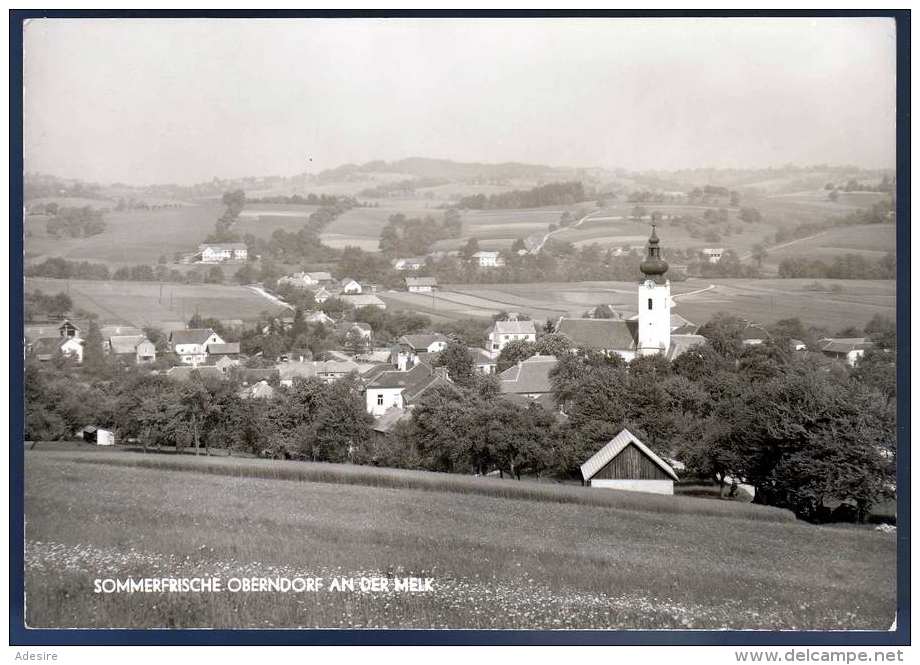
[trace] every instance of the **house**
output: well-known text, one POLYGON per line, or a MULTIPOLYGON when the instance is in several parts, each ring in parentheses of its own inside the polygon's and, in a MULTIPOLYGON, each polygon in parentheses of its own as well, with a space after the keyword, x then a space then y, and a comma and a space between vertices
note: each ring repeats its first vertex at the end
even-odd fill
POLYGON ((80 328, 68 319, 65 319, 58 328, 60 337, 65 337, 76 338, 80 336, 80 328))
POLYGON ((220 343, 208 344, 206 348, 208 356, 208 362, 212 363, 220 369, 225 372, 232 366, 239 365, 240 361, 240 342, 231 342, 229 343, 220 343))
POLYGON ((519 320, 515 314, 510 314, 508 320, 494 322, 488 333, 489 344, 488 348, 492 353, 497 355, 510 342, 516 340, 536 341, 536 329, 532 320, 519 320))
POLYGON ((503 266, 505 261, 500 257, 500 253, 496 251, 480 251, 473 254, 471 258, 481 268, 491 268, 503 266))
POLYGON ((409 411, 394 407, 390 407, 383 414, 376 418, 372 428, 374 441, 379 441, 390 436, 397 425, 401 422, 407 422, 412 417, 409 411))
POLYGON ((373 330, 369 324, 362 322, 343 321, 336 324, 335 329, 337 334, 341 336, 347 336, 350 332, 354 331, 362 336, 365 340, 370 341, 373 335, 373 330))
POLYGON ((406 282, 407 290, 412 293, 431 293, 437 286, 437 280, 433 277, 407 277, 406 282))
POLYGON ((223 355, 218 358, 214 364, 214 367, 221 371, 225 375, 229 372, 232 367, 240 366, 240 359, 227 355, 223 355))
POLYGON ((713 264, 718 263, 721 259, 725 248, 705 248, 700 251, 708 262, 713 264))
POLYGON ((248 250, 245 243, 208 243, 199 245, 198 251, 201 255, 201 263, 219 263, 229 261, 245 261, 248 257, 248 250))
POLYGON ((111 354, 125 358, 130 357, 135 364, 148 364, 156 361, 156 350, 155 346, 144 334, 139 335, 115 335, 108 338, 108 349, 111 354))
POLYGON ((512 394, 526 397, 532 400, 548 395, 552 395, 552 384, 549 374, 557 366, 557 358, 553 356, 535 355, 512 366, 499 374, 500 384, 500 390, 502 394, 512 394))
POLYGON ((83 340, 77 337, 45 337, 34 340, 28 347, 28 352, 40 362, 49 361, 59 355, 73 359, 78 363, 82 363, 83 355, 83 340))
POLYGON ((393 261, 393 268, 398 271, 415 271, 424 267, 426 263, 425 257, 413 257, 411 258, 398 258, 393 261))
POLYGON ((425 363, 419 363, 407 371, 394 370, 373 372, 365 387, 366 409, 372 416, 381 416, 390 408, 407 409, 425 392, 433 386, 449 383, 446 367, 433 368, 425 363))
POLYGON ((315 302, 322 304, 334 295, 324 287, 320 287, 317 291, 314 292, 314 298, 315 302))
POLYGON ((474 368, 477 373, 485 375, 490 375, 495 373, 497 369, 497 365, 495 356, 485 349, 478 347, 468 347, 468 350, 474 361, 474 368))
POLYGON ((378 296, 371 294, 359 294, 355 295, 344 295, 340 298, 345 302, 356 308, 371 306, 381 309, 386 309, 386 304, 378 296))
POLYGON ((313 272, 307 272, 306 275, 316 284, 331 284, 334 280, 329 272, 325 271, 317 271, 313 272))
MULTIPOLYGON (((331 325, 335 323, 334 319, 321 310, 304 313, 304 320, 308 323, 316 324, 331 325)), ((293 318, 291 322, 293 324, 293 318)))
POLYGON ((278 286, 288 286, 300 289, 306 289, 318 285, 318 281, 305 272, 299 272, 284 276, 277 280, 278 286))
POLYGON ((397 344, 391 351, 391 361, 398 369, 403 370, 409 369, 420 362, 428 362, 430 354, 439 353, 445 349, 450 340, 446 337, 438 333, 430 333, 428 334, 411 334, 400 337, 397 344))
POLYGON ((340 281, 340 289, 343 294, 359 294, 363 291, 361 284, 354 280, 349 278, 345 278, 340 281))
POLYGON ((213 329, 193 329, 173 331, 169 337, 169 346, 183 364, 190 365, 198 365, 203 364, 207 361, 208 345, 225 343, 213 329))
POLYGON ((669 465, 625 428, 581 466, 582 481, 591 487, 609 489, 664 494, 674 494, 674 481, 678 480, 677 474, 669 465))
POLYGON ((873 348, 875 343, 864 337, 858 337, 856 338, 824 338, 819 341, 819 348, 824 355, 833 358, 843 360, 850 366, 854 366, 857 362, 864 354, 866 349, 873 348))
POLYGON ((748 323, 741 333, 742 343, 745 345, 758 345, 771 338, 770 333, 760 326, 752 323, 748 323))

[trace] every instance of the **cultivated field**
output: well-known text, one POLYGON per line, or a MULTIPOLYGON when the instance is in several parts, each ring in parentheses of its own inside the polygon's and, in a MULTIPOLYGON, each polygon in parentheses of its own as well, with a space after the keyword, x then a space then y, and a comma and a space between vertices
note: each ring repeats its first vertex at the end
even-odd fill
POLYGON ((170 457, 114 452, 26 452, 26 571, 27 623, 34 627, 147 627, 636 628, 887 629, 895 609, 895 537, 867 529, 818 527, 789 521, 781 513, 750 505, 704 499, 652 496, 467 478, 454 485, 442 474, 367 469, 354 472, 367 478, 377 473, 407 480, 403 487, 350 484, 345 466, 252 460, 170 457), (431 592, 353 592, 169 594, 92 594, 94 578, 218 576, 224 581, 242 577, 333 577, 426 577, 434 580, 431 592), (515 498, 463 488, 477 484, 537 488, 534 498, 515 498), (573 495, 608 497, 611 505, 591 505, 567 499, 573 495), (298 476, 324 473, 328 483, 277 479, 298 476), (157 464, 160 468, 133 467, 133 459, 157 464), (539 495, 559 491, 558 501, 539 495))
POLYGON ((209 284, 193 285, 166 283, 118 281, 62 280, 39 278, 26 278, 25 291, 41 290, 45 293, 65 292, 69 294, 76 308, 98 313, 100 323, 127 324, 138 326, 152 325, 166 330, 181 329, 196 311, 203 317, 212 317, 224 320, 230 319, 255 320, 264 311, 277 312, 282 309, 247 287, 209 284))
POLYGON ((784 258, 803 257, 820 259, 830 262, 836 257, 846 254, 857 254, 869 260, 877 260, 887 253, 894 253, 896 245, 896 228, 894 224, 873 224, 836 227, 812 237, 784 244, 769 251, 764 265, 777 265, 784 258))
MULTIPOLYGON (((824 290, 815 290, 816 281, 809 279, 722 279, 716 280, 691 279, 671 284, 675 304, 674 311, 701 325, 716 313, 724 311, 765 325, 786 318, 798 317, 807 325, 827 327, 831 332, 853 325, 861 327, 877 313, 890 318, 895 318, 895 282, 886 280, 819 280, 818 285, 824 290)), ((404 292, 385 292, 378 295, 393 309, 409 309, 443 320, 470 318, 489 318, 502 311, 519 311, 536 320, 555 319, 562 315, 576 317, 600 304, 606 304, 627 317, 636 313, 637 285, 632 282, 575 282, 570 283, 446 285, 434 294, 412 294, 404 292)))
POLYGON ((380 200, 380 207, 370 208, 353 208, 332 221, 320 234, 322 242, 329 246, 341 249, 346 246, 356 246, 366 251, 375 252, 379 251, 379 240, 382 229, 391 215, 400 213, 408 217, 423 217, 430 215, 439 221, 444 211, 433 208, 434 203, 417 200, 406 200, 400 201, 380 200))

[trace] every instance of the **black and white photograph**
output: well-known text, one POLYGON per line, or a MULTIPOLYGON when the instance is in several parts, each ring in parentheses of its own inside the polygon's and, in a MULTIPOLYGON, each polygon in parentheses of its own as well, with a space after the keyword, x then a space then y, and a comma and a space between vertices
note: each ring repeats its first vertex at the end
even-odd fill
POLYGON ((22 518, 22 616, 26 629, 95 629, 239 630, 632 631, 895 631, 898 627, 898 484, 899 433, 909 422, 899 399, 900 260, 910 252, 899 240, 898 106, 898 22, 890 16, 429 16, 95 17, 30 17, 22 23, 21 139, 22 321, 22 433, 9 444, 21 449, 22 518))

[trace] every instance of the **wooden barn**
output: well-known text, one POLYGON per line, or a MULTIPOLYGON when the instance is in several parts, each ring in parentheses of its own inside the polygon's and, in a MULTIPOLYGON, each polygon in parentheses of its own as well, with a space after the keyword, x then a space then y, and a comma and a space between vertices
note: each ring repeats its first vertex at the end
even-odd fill
POLYGON ((662 494, 673 494, 674 481, 679 479, 673 469, 630 432, 625 428, 581 466, 581 471, 584 482, 591 487, 662 494))
POLYGON ((105 429, 90 425, 85 427, 81 431, 81 437, 86 442, 101 446, 109 446, 114 445, 114 433, 105 429))

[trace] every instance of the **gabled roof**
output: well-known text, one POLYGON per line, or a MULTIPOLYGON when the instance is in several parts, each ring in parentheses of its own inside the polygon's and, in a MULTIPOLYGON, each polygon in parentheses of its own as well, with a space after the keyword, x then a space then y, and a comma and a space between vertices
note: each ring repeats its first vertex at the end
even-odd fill
POLYGON ((667 355, 667 359, 672 360, 686 351, 695 346, 706 343, 706 338, 700 335, 692 334, 672 334, 670 338, 671 343, 667 355))
POLYGON ((416 382, 411 385, 407 386, 403 393, 403 397, 406 402, 410 403, 418 399, 428 390, 434 386, 439 385, 448 385, 450 382, 446 375, 446 368, 436 368, 432 374, 421 381, 416 382))
POLYGON ((491 331, 497 334, 536 334, 536 329, 533 320, 507 320, 503 321, 494 321, 491 331))
POLYGON ((502 393, 532 394, 552 392, 552 385, 549 375, 550 371, 556 367, 557 361, 556 356, 535 355, 500 373, 500 388, 502 393))
POLYGON ((342 300, 353 305, 353 306, 358 307, 369 305, 380 306, 385 306, 385 303, 378 297, 372 294, 348 294, 340 296, 342 300))
POLYGON ((202 251, 209 248, 221 251, 224 250, 242 250, 247 249, 247 245, 244 243, 204 243, 199 245, 199 250, 202 251))
POLYGON ((562 317, 559 322, 556 332, 564 335, 570 339, 575 347, 585 349, 614 350, 626 351, 635 350, 638 336, 638 324, 636 320, 569 318, 562 317))
POLYGON ((674 480, 679 480, 672 468, 630 432, 624 428, 621 432, 583 464, 580 466, 583 480, 589 480, 599 471, 624 450, 628 445, 633 444, 646 456, 674 480))
POLYGON ((360 283, 355 280, 351 278, 344 278, 339 281, 340 286, 344 287, 352 283, 357 283, 360 287, 360 283))
POLYGON ((435 277, 407 277, 405 281, 406 281, 407 287, 416 286, 437 286, 437 281, 435 277))
POLYGON ((427 334, 413 334, 405 335, 399 338, 399 343, 407 346, 414 350, 423 350, 427 351, 429 346, 437 342, 441 342, 448 343, 450 340, 445 336, 439 333, 431 333, 427 334))
POLYGON ((391 407, 384 412, 380 417, 376 419, 372 427, 374 431, 386 434, 392 431, 399 422, 407 420, 411 418, 410 412, 396 407, 391 407))
POLYGON ((211 355, 215 355, 240 354, 240 342, 232 342, 230 343, 209 344, 207 348, 207 353, 211 355))
POLYGON ((844 354, 857 350, 865 350, 874 346, 872 341, 862 336, 857 338, 826 338, 820 341, 820 347, 822 352, 844 354))
POLYGON ((212 335, 216 334, 212 328, 205 329, 197 329, 179 330, 175 331, 170 334, 170 341, 173 345, 180 344, 204 344, 212 335))
POLYGON ((147 339, 144 335, 124 335, 122 336, 110 336, 109 342, 112 353, 117 354, 134 354, 138 345, 147 339))
POLYGON ((321 271, 317 272, 308 272, 305 274, 314 280, 319 281, 332 281, 333 278, 329 272, 321 271))
POLYGON ((368 385, 369 388, 407 388, 414 385, 422 383, 433 374, 433 369, 425 363, 419 363, 409 370, 405 371, 393 370, 381 372, 371 379, 368 385))

